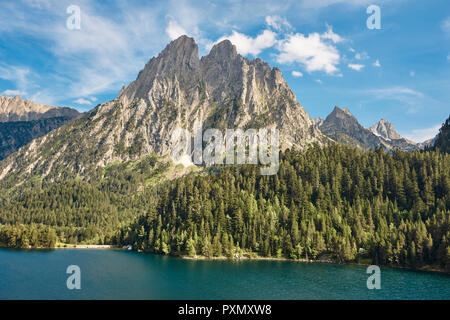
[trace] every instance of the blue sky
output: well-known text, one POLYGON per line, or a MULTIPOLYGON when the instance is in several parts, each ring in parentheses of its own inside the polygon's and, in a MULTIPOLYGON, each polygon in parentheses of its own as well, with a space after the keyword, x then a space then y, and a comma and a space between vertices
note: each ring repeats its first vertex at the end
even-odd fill
POLYGON ((411 0, 309 0, 279 1, 242 0, 214 1, 130 1, 22 0, 12 1, 0 0, 0 93, 11 96, 16 95, 44 104, 74 107, 85 112, 100 103, 113 99, 122 86, 134 80, 147 61, 158 53, 174 38, 184 33, 194 37, 199 46, 200 55, 205 55, 213 44, 221 39, 228 38, 236 45, 239 52, 251 59, 258 57, 279 68, 300 102, 312 117, 326 117, 336 105, 348 108, 366 128, 382 118, 392 121, 399 133, 418 142, 434 136, 450 112, 450 2, 446 0, 415 1, 411 0), (381 29, 367 29, 366 21, 369 15, 366 10, 371 3, 380 7, 381 29), (67 9, 71 4, 80 7, 80 30, 72 30, 67 27, 67 9))

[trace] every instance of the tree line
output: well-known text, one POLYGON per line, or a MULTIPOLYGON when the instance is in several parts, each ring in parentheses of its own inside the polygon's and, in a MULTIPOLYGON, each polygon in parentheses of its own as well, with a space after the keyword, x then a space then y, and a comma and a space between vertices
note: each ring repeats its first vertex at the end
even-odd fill
POLYGON ((207 172, 190 174, 169 182, 153 181, 169 168, 152 157, 131 163, 115 164, 104 169, 102 175, 95 181, 72 180, 27 189, 13 196, 2 194, 0 206, 0 244, 12 247, 31 247, 54 246, 56 242, 131 245, 137 250, 166 254, 214 257, 258 256, 296 259, 370 262, 378 264, 418 267, 429 265, 450 270, 450 154, 435 151, 395 152, 387 153, 380 148, 367 152, 341 145, 323 147, 312 147, 302 152, 287 151, 280 153, 280 168, 276 175, 262 176, 258 167, 251 165, 210 167, 207 172))
POLYGON ((330 259, 334 261, 369 261, 373 263, 414 267, 432 265, 450 269, 450 217, 449 213, 450 197, 450 156, 437 152, 400 152, 386 153, 382 149, 366 152, 341 145, 335 145, 324 148, 311 148, 303 153, 287 151, 281 154, 280 171, 274 176, 261 176, 256 166, 224 167, 207 175, 189 175, 160 188, 158 204, 150 209, 133 224, 123 229, 113 240, 118 244, 132 244, 135 249, 165 254, 182 255, 224 256, 257 255, 265 257, 281 257, 295 259, 330 259))

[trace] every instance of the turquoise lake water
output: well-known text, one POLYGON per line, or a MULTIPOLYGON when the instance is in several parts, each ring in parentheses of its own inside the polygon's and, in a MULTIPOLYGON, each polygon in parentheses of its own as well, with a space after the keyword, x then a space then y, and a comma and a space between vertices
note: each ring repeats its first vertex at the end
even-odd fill
POLYGON ((381 268, 381 290, 367 290, 366 281, 370 275, 366 273, 366 267, 333 264, 311 263, 303 263, 288 261, 195 261, 157 255, 115 250, 75 249, 41 250, 22 250, 0 249, 0 299, 450 299, 450 275, 385 268, 381 268), (66 283, 68 276, 66 270, 69 265, 78 265, 81 271, 81 290, 68 290, 66 283))

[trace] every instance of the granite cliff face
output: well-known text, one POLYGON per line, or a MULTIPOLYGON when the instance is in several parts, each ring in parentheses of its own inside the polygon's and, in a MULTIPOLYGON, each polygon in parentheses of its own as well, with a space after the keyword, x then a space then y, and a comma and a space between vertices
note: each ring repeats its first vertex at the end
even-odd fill
POLYGON ((150 154, 167 155, 171 148, 170 141, 173 131, 177 128, 193 129, 194 121, 202 121, 203 129, 212 128, 226 129, 275 128, 280 129, 280 147, 301 149, 315 141, 320 144, 328 140, 318 129, 300 104, 277 68, 273 68, 259 59, 249 60, 236 53, 235 47, 227 40, 215 45, 208 55, 199 59, 197 45, 192 38, 182 36, 168 45, 158 56, 151 59, 133 82, 122 88, 116 99, 100 105, 69 124, 55 130, 31 143, 0 163, 0 179, 16 181, 38 174, 52 180, 75 176, 89 177, 92 172, 114 161, 125 161, 142 157, 150 154))
POLYGON ((153 124, 148 130, 149 143, 157 153, 168 153, 170 135, 176 126, 191 129, 195 120, 201 121, 204 128, 235 129, 274 127, 279 129, 282 149, 291 148, 302 148, 308 144, 323 139, 321 134, 286 83, 279 69, 273 68, 259 59, 250 60, 238 55, 235 48, 228 39, 215 45, 208 55, 199 59, 197 46, 192 38, 183 36, 167 46, 159 56, 150 60, 134 82, 121 90, 118 99, 124 106, 135 105, 136 122, 153 124))

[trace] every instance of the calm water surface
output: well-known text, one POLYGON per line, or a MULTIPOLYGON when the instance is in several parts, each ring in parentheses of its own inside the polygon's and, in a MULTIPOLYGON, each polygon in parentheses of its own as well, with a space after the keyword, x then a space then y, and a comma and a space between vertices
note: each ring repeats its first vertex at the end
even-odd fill
POLYGON ((381 290, 368 290, 366 286, 368 275, 365 267, 314 263, 302 263, 287 261, 195 261, 149 254, 115 250, 75 249, 41 250, 22 250, 0 249, 0 299, 450 299, 450 275, 381 268, 381 290), (78 265, 81 270, 81 290, 68 290, 65 283, 70 275, 65 272, 68 265, 78 265))

